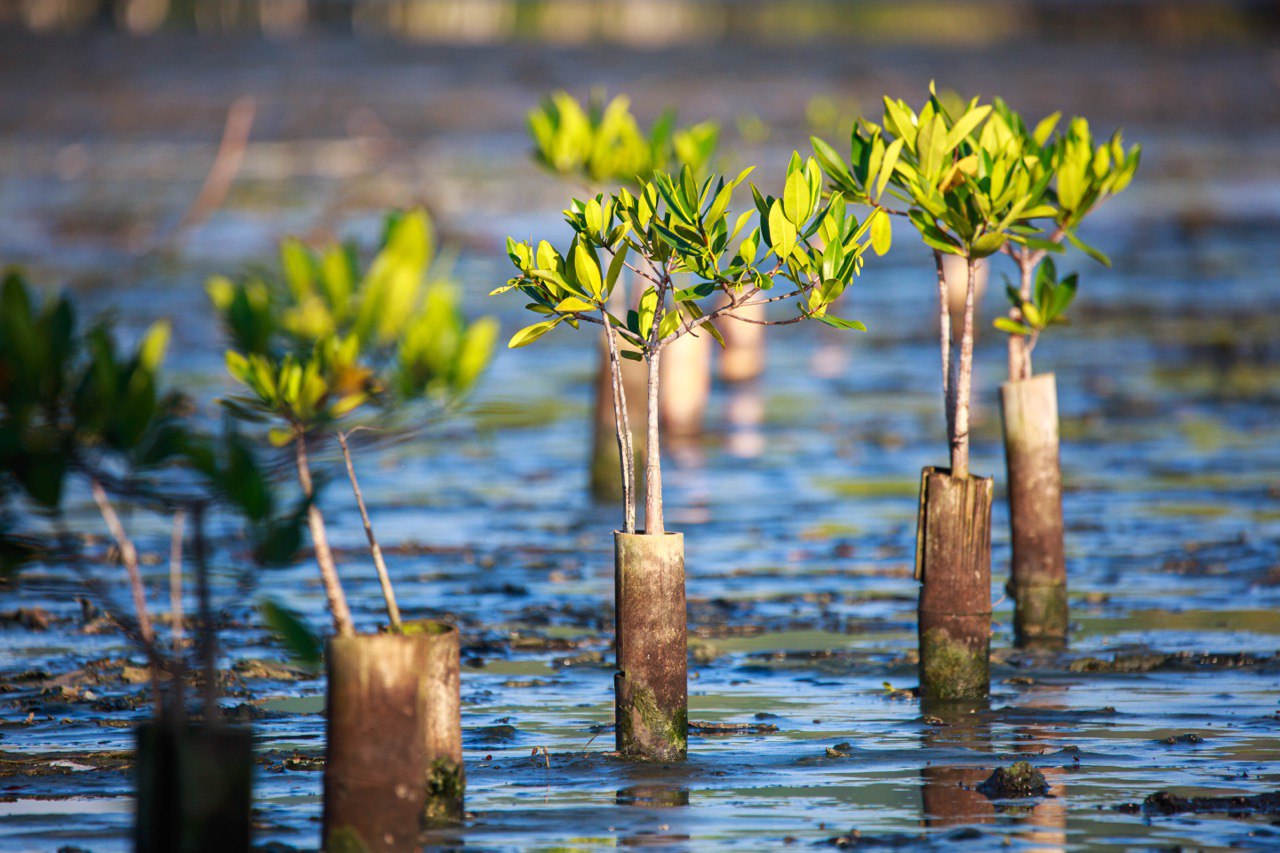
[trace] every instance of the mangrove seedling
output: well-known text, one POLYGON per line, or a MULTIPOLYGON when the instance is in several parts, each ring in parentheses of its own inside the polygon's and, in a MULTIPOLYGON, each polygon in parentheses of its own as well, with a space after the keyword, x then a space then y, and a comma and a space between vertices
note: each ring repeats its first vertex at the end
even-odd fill
POLYGON ((0 299, 0 493, 7 501, 20 500, 47 516, 54 531, 53 545, 26 538, 28 556, 41 555, 73 565, 98 602, 141 648, 148 661, 155 717, 137 728, 138 809, 135 845, 138 850, 248 850, 250 830, 251 737, 245 729, 222 727, 216 703, 216 633, 203 521, 208 510, 229 510, 221 518, 242 517, 255 557, 264 564, 290 559, 297 546, 299 513, 277 517, 272 489, 253 456, 231 431, 216 439, 202 436, 186 416, 191 407, 179 394, 161 391, 159 375, 168 329, 154 324, 132 351, 120 351, 112 324, 104 319, 82 332, 69 296, 50 297, 38 305, 20 274, 7 274, 0 299), (175 518, 170 555, 171 641, 161 642, 151 618, 139 550, 116 506, 122 501, 147 513, 175 518), (122 613, 88 564, 81 539, 68 530, 62 499, 71 484, 85 486, 92 495, 127 573, 134 617, 122 613), (192 647, 182 638, 185 517, 193 517, 199 632, 195 649, 202 669, 203 720, 189 722, 184 695, 192 647))
POLYGON ((1075 292, 1075 276, 1059 281, 1048 253, 1061 251, 1068 242, 1104 264, 1110 263, 1104 254, 1081 240, 1076 232, 1082 221, 1106 199, 1126 189, 1139 165, 1140 147, 1125 149, 1120 132, 1095 145, 1086 119, 1073 117, 1064 133, 1056 133, 1059 115, 1049 115, 1029 131, 1023 118, 999 100, 989 122, 1008 147, 1019 151, 1034 174, 1041 194, 1034 202, 1052 211, 1039 230, 1024 226, 1022 242, 1008 242, 1001 250, 1013 260, 1019 272, 1019 288, 1009 288, 1009 315, 995 320, 996 327, 1008 333, 1008 379, 1000 388, 1010 512, 1012 559, 1007 591, 1014 602, 1015 644, 1060 647, 1066 642, 1068 612, 1056 384, 1053 373, 1032 375, 1032 353, 1043 330, 1058 321, 1075 292))
MULTIPOLYGON (((228 368, 253 394, 224 401, 243 417, 273 420, 272 442, 293 445, 299 479, 308 494, 313 486, 307 447, 330 433, 337 438, 382 589, 390 629, 387 634, 355 635, 318 505, 309 506, 309 523, 338 636, 329 642, 324 837, 326 846, 387 841, 395 849, 416 844, 426 823, 461 818, 464 781, 461 747, 458 631, 452 624, 431 621, 404 622, 359 483, 349 437, 376 424, 355 421, 357 414, 376 406, 382 431, 407 403, 427 402, 438 409, 456 404, 473 385, 490 359, 498 325, 490 319, 467 322, 455 287, 429 277, 435 248, 429 218, 420 210, 389 217, 380 250, 362 275, 352 248, 334 245, 317 254, 294 239, 282 244, 283 282, 216 280, 209 290, 240 350, 228 352, 228 368)), ((303 635, 289 619, 276 619, 294 635, 303 635)))
POLYGON ((905 101, 886 98, 882 126, 864 121, 854 128, 849 162, 828 144, 814 138, 815 153, 832 174, 832 188, 876 209, 888 209, 894 198, 908 206, 893 212, 907 216, 935 257, 943 395, 951 462, 950 469, 928 468, 923 471, 917 539, 917 575, 922 582, 919 610, 921 689, 930 699, 968 699, 985 697, 989 689, 990 600, 990 519, 992 480, 969 475, 970 401, 972 387, 976 264, 1010 244, 1027 241, 1025 222, 1053 215, 1053 208, 1038 202, 1049 179, 1034 172, 1019 149, 1009 145, 991 116, 992 107, 973 99, 953 114, 944 107, 931 86, 931 96, 917 114, 905 101), (943 258, 947 253, 965 259, 967 284, 959 353, 953 352, 943 258))
POLYGON ((751 170, 730 179, 713 175, 699 182, 687 166, 677 176, 659 171, 634 194, 627 190, 573 202, 564 215, 575 236, 563 254, 545 240, 536 244, 508 239, 508 253, 517 273, 493 294, 516 289, 531 301, 527 307, 542 319, 513 335, 509 347, 527 346, 559 326, 597 325, 603 328, 610 358, 616 435, 624 487, 622 530, 615 532, 615 594, 618 670, 615 676, 618 750, 626 757, 661 760, 678 759, 687 751, 687 653, 682 534, 667 532, 664 517, 659 410, 663 350, 687 335, 721 336, 716 323, 748 307, 775 303, 795 310, 787 319, 754 321, 778 326, 812 318, 841 329, 863 329, 860 323, 835 316, 829 309, 861 270, 870 232, 885 214, 877 212, 858 223, 839 194, 821 204, 822 175, 816 161, 792 156, 781 198, 768 197, 752 186, 756 210, 731 215, 733 192, 751 170), (647 371, 644 529, 637 529, 631 442, 621 364, 627 359, 643 363, 647 371), (619 317, 609 300, 624 268, 645 285, 635 308, 619 317), (754 214, 759 224, 745 231, 754 214))

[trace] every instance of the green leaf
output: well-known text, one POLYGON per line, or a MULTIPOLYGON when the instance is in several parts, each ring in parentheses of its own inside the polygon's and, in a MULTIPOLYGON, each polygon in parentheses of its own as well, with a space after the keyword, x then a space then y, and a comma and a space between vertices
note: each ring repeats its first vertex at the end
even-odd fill
MULTIPOLYGON (((811 211, 812 205, 807 178, 802 170, 797 169, 791 172, 787 177, 782 199, 782 209, 786 219, 797 226, 804 222, 808 217, 811 211)), ((783 258, 787 255, 780 253, 783 258)))
POLYGON ((769 213, 768 222, 771 245, 780 260, 787 260, 795 248, 798 235, 797 227, 789 220, 784 212, 783 203, 779 201, 775 201, 769 213))
POLYGON ((574 272, 579 284, 585 287, 588 293, 597 299, 601 298, 603 287, 599 263, 589 248, 580 243, 573 249, 573 256, 574 272))
POLYGON ((615 253, 610 263, 605 280, 604 294, 606 298, 612 292, 625 264, 629 248, 626 244, 623 244, 615 253))
POLYGON ((1107 267, 1111 267, 1111 262, 1108 256, 1099 250, 1081 240, 1073 233, 1069 231, 1065 235, 1072 245, 1084 252, 1092 258, 1107 267))
POLYGON ((866 331, 866 327, 862 322, 849 320, 837 317, 825 313, 814 318, 836 329, 847 330, 866 331))
POLYGON ((652 328, 657 305, 657 295, 655 289, 651 286, 644 291, 638 303, 638 331, 641 337, 647 339, 652 328))
POLYGON ((555 307, 555 311, 562 313, 572 313, 591 312, 597 310, 598 306, 574 296, 569 296, 559 302, 555 307))
POLYGON ((890 250, 892 236, 892 224, 889 216, 882 208, 877 208, 871 215, 873 220, 870 230, 871 244, 877 255, 883 256, 890 250))
POLYGON ((513 335, 508 344, 508 348, 513 349, 529 345, 551 330, 561 321, 560 317, 550 320, 541 322, 525 327, 513 335))
POLYGON ((994 327, 1009 334, 1026 336, 1033 334, 1033 329, 1008 317, 998 317, 993 322, 994 327))

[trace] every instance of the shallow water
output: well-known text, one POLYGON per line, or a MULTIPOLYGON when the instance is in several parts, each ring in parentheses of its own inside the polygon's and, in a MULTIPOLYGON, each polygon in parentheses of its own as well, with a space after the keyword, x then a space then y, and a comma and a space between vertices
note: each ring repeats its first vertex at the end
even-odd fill
MULTIPOLYGON (((923 708, 902 689, 915 686, 913 553, 918 469, 944 456, 929 266, 904 229, 891 259, 871 262, 843 312, 868 322, 867 335, 783 328, 771 335, 768 373, 751 387, 716 388, 703 441, 667 449, 668 525, 685 532, 691 626, 691 720, 776 725, 777 732, 692 736, 687 767, 637 767, 612 759, 610 653, 613 507, 593 506, 585 494, 590 340, 560 332, 525 350, 501 353, 466 417, 359 457, 364 487, 407 617, 447 615, 461 624, 469 822, 435 841, 484 849, 765 848, 820 842, 859 831, 861 843, 1020 848, 1276 847, 1275 817, 1147 816, 1114 809, 1154 793, 1258 793, 1280 789, 1280 349, 1280 276, 1273 264, 1277 227, 1209 222, 1190 235, 1158 205, 1186 184, 1160 170, 1100 214, 1089 236, 1115 256, 1114 271, 1074 258, 1085 275, 1075 324, 1048 335, 1036 353, 1037 369, 1056 373, 1063 421, 1068 556, 1075 628, 1069 653, 1051 658, 1010 652, 1007 513, 999 490, 993 530, 996 663, 989 709, 923 708), (994 805, 973 789, 993 768, 1026 758, 1047 774, 1052 798, 994 805), (1193 733, 1202 743, 1164 742, 1193 733)), ((47 631, 7 622, 0 631, 0 849, 125 849, 131 817, 128 726, 146 717, 116 664, 69 697, 50 682, 90 662, 131 655, 116 634, 86 634, 74 577, 65 566, 36 566, 3 593, 3 608, 43 607, 55 617, 47 631)), ((236 195, 178 254, 135 261, 129 251, 34 226, 4 238, 9 253, 77 281, 91 304, 126 309, 131 328, 158 313, 177 317, 176 379, 207 401, 225 390, 217 335, 203 307, 202 276, 266 256, 274 232, 310 227, 304 212, 331 179, 292 175, 278 196, 236 195)), ((322 685, 316 678, 233 677, 224 703, 256 718, 258 843, 317 845, 320 781, 322 685)), ((505 188, 486 175, 449 174, 495 215, 468 218, 456 192, 441 204, 446 227, 477 229, 457 268, 474 309, 497 312, 508 333, 522 324, 517 302, 482 298, 507 272, 497 241, 507 232, 555 232, 558 189, 523 166, 519 132, 505 125, 492 132, 455 133, 427 160, 458 165, 482 154, 504 164, 505 188)), ((225 664, 284 655, 250 620, 262 588, 323 626, 323 596, 310 563, 258 578, 258 593, 230 592, 225 664)), ((336 482, 323 500, 357 622, 372 629, 380 601, 354 506, 336 482)), ((1003 365, 1001 337, 985 326, 1000 307, 999 277, 992 278, 979 347, 974 471, 1002 476, 995 390, 1003 365)), ((72 180, 53 201, 39 190, 54 179, 27 176, 0 198, 10 211, 78 210, 88 200, 133 197, 139 188, 72 180)), ((369 235, 374 218, 356 202, 342 205, 353 234, 369 235)), ((1264 210, 1280 208, 1280 186, 1262 181, 1250 189, 1264 210)), ((167 529, 140 519, 144 546, 162 553, 167 529)), ((23 152, 21 135, 2 150, 10 164, 23 152)), ((161 609, 162 566, 148 568, 161 609)), ((1158 134, 1153 160, 1177 146, 1158 134)))

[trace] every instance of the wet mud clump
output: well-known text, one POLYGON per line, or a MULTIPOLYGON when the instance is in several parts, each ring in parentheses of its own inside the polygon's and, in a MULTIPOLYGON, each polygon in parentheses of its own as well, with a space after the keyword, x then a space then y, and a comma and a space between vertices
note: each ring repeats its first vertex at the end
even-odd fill
POLYGON ((1252 795, 1183 797, 1163 791, 1149 795, 1141 804, 1127 803, 1116 807, 1118 811, 1129 813, 1142 813, 1150 815, 1201 814, 1226 814, 1231 816, 1280 815, 1280 791, 1252 795))
POLYGON ((1015 799, 1048 795, 1049 786, 1043 774, 1027 762, 1021 760, 1006 768, 997 768, 989 778, 978 786, 977 790, 992 800, 1007 799, 1015 799))

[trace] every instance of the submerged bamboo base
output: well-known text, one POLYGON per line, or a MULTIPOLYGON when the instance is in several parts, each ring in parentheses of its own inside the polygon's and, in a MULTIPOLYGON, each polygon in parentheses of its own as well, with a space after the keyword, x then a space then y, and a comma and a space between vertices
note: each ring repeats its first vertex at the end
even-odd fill
POLYGON ((459 635, 455 626, 434 622, 405 623, 405 633, 332 638, 329 643, 327 741, 324 793, 324 841, 327 850, 407 851, 420 849, 422 831, 436 825, 462 820, 465 782, 460 729, 459 635))
POLYGON ((970 476, 967 480, 954 479, 946 469, 928 467, 923 470, 918 521, 916 574, 921 583, 918 611, 920 693, 931 700, 978 700, 989 695, 990 604, 990 534, 993 479, 970 476))
POLYGON ((1011 571, 1007 589, 1015 604, 1015 644, 1020 647, 1037 646, 1059 647, 1065 644, 1069 618, 1067 596, 1056 385, 1053 374, 1045 374, 1001 385, 1002 417, 1007 464, 1012 554, 1011 571))
POLYGON ((615 681, 616 736, 617 750, 625 758, 655 761, 683 761, 687 752, 687 623, 683 545, 683 534, 650 535, 615 532, 615 595, 617 666, 615 681))
POLYGON ((136 760, 137 810, 135 830, 135 850, 139 853, 237 853, 250 850, 251 783, 253 767, 252 736, 247 729, 192 723, 182 724, 166 723, 146 723, 138 726, 136 760))

